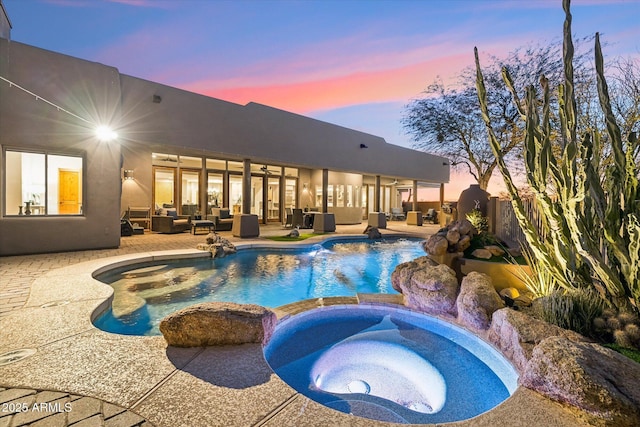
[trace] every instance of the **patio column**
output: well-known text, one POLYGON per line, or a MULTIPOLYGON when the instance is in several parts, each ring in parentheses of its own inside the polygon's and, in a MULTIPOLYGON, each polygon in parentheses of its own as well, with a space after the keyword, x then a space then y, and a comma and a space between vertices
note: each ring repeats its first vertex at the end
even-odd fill
POLYGON ((335 217, 333 213, 328 213, 328 169, 323 169, 322 172, 322 212, 313 214, 313 226, 314 232, 322 233, 327 232, 336 232, 335 217))
POLYGON ((243 166, 242 193, 242 213, 233 216, 232 234, 234 237, 249 238, 258 237, 260 233, 258 215, 251 214, 251 164, 250 159, 243 159, 243 166))
POLYGON ((446 225, 446 221, 444 221, 444 217, 445 217, 444 213, 442 211, 442 206, 444 205, 445 185, 446 184, 442 183, 440 185, 440 208, 438 209, 437 210, 439 214, 438 216, 440 224, 446 225))
POLYGON ((242 197, 242 214, 251 214, 251 163, 250 159, 243 159, 243 174, 242 197))
POLYGON ((380 212, 380 199, 381 183, 381 179, 380 175, 376 175, 375 180, 374 204, 374 212, 380 212))
POLYGON ((368 226, 373 227, 384 229, 386 228, 386 217, 384 212, 380 212, 380 205, 381 179, 380 175, 375 175, 375 187, 373 205, 373 212, 369 212, 368 219, 368 226))
POLYGON ((413 180, 413 187, 412 189, 413 193, 412 210, 407 212, 406 219, 408 225, 414 225, 421 226, 423 222, 422 212, 418 210, 417 194, 418 184, 417 180, 413 180))
POLYGON ((322 172, 322 213, 327 213, 328 211, 328 169, 323 169, 322 172))

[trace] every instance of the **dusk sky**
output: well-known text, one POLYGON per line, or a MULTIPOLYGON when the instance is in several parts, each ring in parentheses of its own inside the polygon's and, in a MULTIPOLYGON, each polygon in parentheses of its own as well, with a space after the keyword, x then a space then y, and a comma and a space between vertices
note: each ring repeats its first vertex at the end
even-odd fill
MULTIPOLYGON (((228 0, 2 0, 12 23, 12 40, 116 67, 123 73, 237 103, 257 102, 384 137, 388 143, 411 147, 411 141, 399 124, 406 105, 439 76, 447 83, 453 83, 452 77, 465 67, 473 64, 473 47, 477 46, 482 56, 504 54, 520 46, 550 42, 561 38, 564 18, 560 0, 415 0, 411 1, 357 0, 276 1, 228 0)), ((640 56, 640 0, 578 0, 572 2, 573 32, 579 37, 601 33, 607 56, 640 56)), ((447 186, 447 198, 453 198, 470 183, 468 177, 452 175, 452 184, 447 186)), ((490 189, 494 195, 501 178, 496 171, 490 189)))

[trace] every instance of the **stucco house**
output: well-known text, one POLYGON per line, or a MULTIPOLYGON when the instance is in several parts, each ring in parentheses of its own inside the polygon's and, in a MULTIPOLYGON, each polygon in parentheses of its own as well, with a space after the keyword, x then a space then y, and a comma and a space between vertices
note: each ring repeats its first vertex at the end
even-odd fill
POLYGON ((149 221, 139 220, 145 228, 153 228, 152 217, 157 210, 173 205, 179 213, 207 217, 213 207, 223 207, 238 215, 253 215, 259 223, 283 222, 288 208, 313 208, 332 215, 336 224, 366 222, 370 212, 386 212, 400 204, 399 189, 442 185, 450 180, 448 159, 385 143, 383 138, 258 104, 239 105, 123 74, 113 67, 61 54, 11 40, 11 24, 0 3, 0 198, 0 255, 7 255, 118 247, 120 243, 120 217, 131 208, 149 209, 149 221), (111 139, 95 133, 101 125, 112 129, 111 139))

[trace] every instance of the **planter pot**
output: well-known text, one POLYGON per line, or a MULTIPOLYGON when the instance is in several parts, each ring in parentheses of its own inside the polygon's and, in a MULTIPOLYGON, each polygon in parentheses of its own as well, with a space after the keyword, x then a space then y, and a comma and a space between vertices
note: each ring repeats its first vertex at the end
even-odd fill
POLYGON ((457 206, 458 220, 466 219, 466 214, 472 211, 476 206, 476 200, 479 205, 480 210, 485 217, 487 214, 487 205, 491 194, 481 189, 479 185, 473 183, 469 188, 463 191, 460 195, 457 206))

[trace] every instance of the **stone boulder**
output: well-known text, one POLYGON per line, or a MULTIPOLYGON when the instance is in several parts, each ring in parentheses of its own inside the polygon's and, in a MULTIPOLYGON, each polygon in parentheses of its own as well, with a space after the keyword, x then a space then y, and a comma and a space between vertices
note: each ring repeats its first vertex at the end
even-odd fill
POLYGON ((211 233, 206 236, 206 243, 197 245, 197 249, 211 252, 213 258, 218 258, 223 257, 237 252, 236 247, 227 239, 215 233, 211 233))
POLYGON ((474 330, 487 330, 491 323, 492 314, 499 309, 504 308, 504 304, 492 284, 490 277, 483 273, 471 272, 463 278, 456 304, 458 315, 458 321, 462 324, 474 330))
POLYGON ((430 314, 456 316, 456 299, 459 287, 455 272, 449 267, 435 262, 427 257, 421 257, 416 260, 398 265, 392 274, 391 278, 393 288, 400 292, 404 295, 405 305, 413 309, 430 314))
POLYGON ((496 346, 512 363, 521 375, 523 373, 536 345, 546 338, 553 336, 560 336, 576 342, 587 341, 585 337, 575 332, 563 329, 532 317, 525 313, 507 308, 493 312, 491 325, 487 333, 487 340, 496 346))
POLYGON ((606 420, 608 425, 623 426, 640 426, 640 364, 614 351, 597 344, 582 342, 574 342, 562 337, 551 337, 543 340, 533 351, 532 356, 520 380, 521 385, 534 390, 554 400, 573 405, 589 413, 606 420))
POLYGON ((430 238, 422 243, 422 246, 425 252, 431 255, 436 256, 447 254, 449 246, 449 243, 446 237, 438 234, 430 236, 430 238))
POLYGON ((471 237, 468 235, 463 235, 458 241, 456 244, 455 251, 458 252, 463 252, 471 246, 471 237))
POLYGON ((183 347, 196 347, 222 345, 235 345, 247 343, 259 343, 266 344, 271 337, 277 321, 275 313, 268 309, 254 304, 241 304, 221 302, 211 302, 193 305, 166 316, 160 323, 159 328, 165 339, 170 346, 183 347))
POLYGON ((367 234, 369 240, 370 239, 377 239, 382 238, 382 235, 378 228, 379 227, 368 226, 365 230, 363 234, 367 234))
POLYGON ((431 256, 441 256, 447 253, 462 252, 470 246, 471 238, 478 232, 468 219, 463 219, 451 223, 430 237, 423 245, 423 249, 431 256))
POLYGON ((488 249, 480 248, 474 250, 471 255, 476 258, 483 259, 491 259, 493 255, 488 249))
POLYGON ((488 246, 484 246, 484 249, 489 251, 493 256, 501 256, 505 255, 505 250, 500 247, 501 246, 493 245, 486 245, 488 246))

